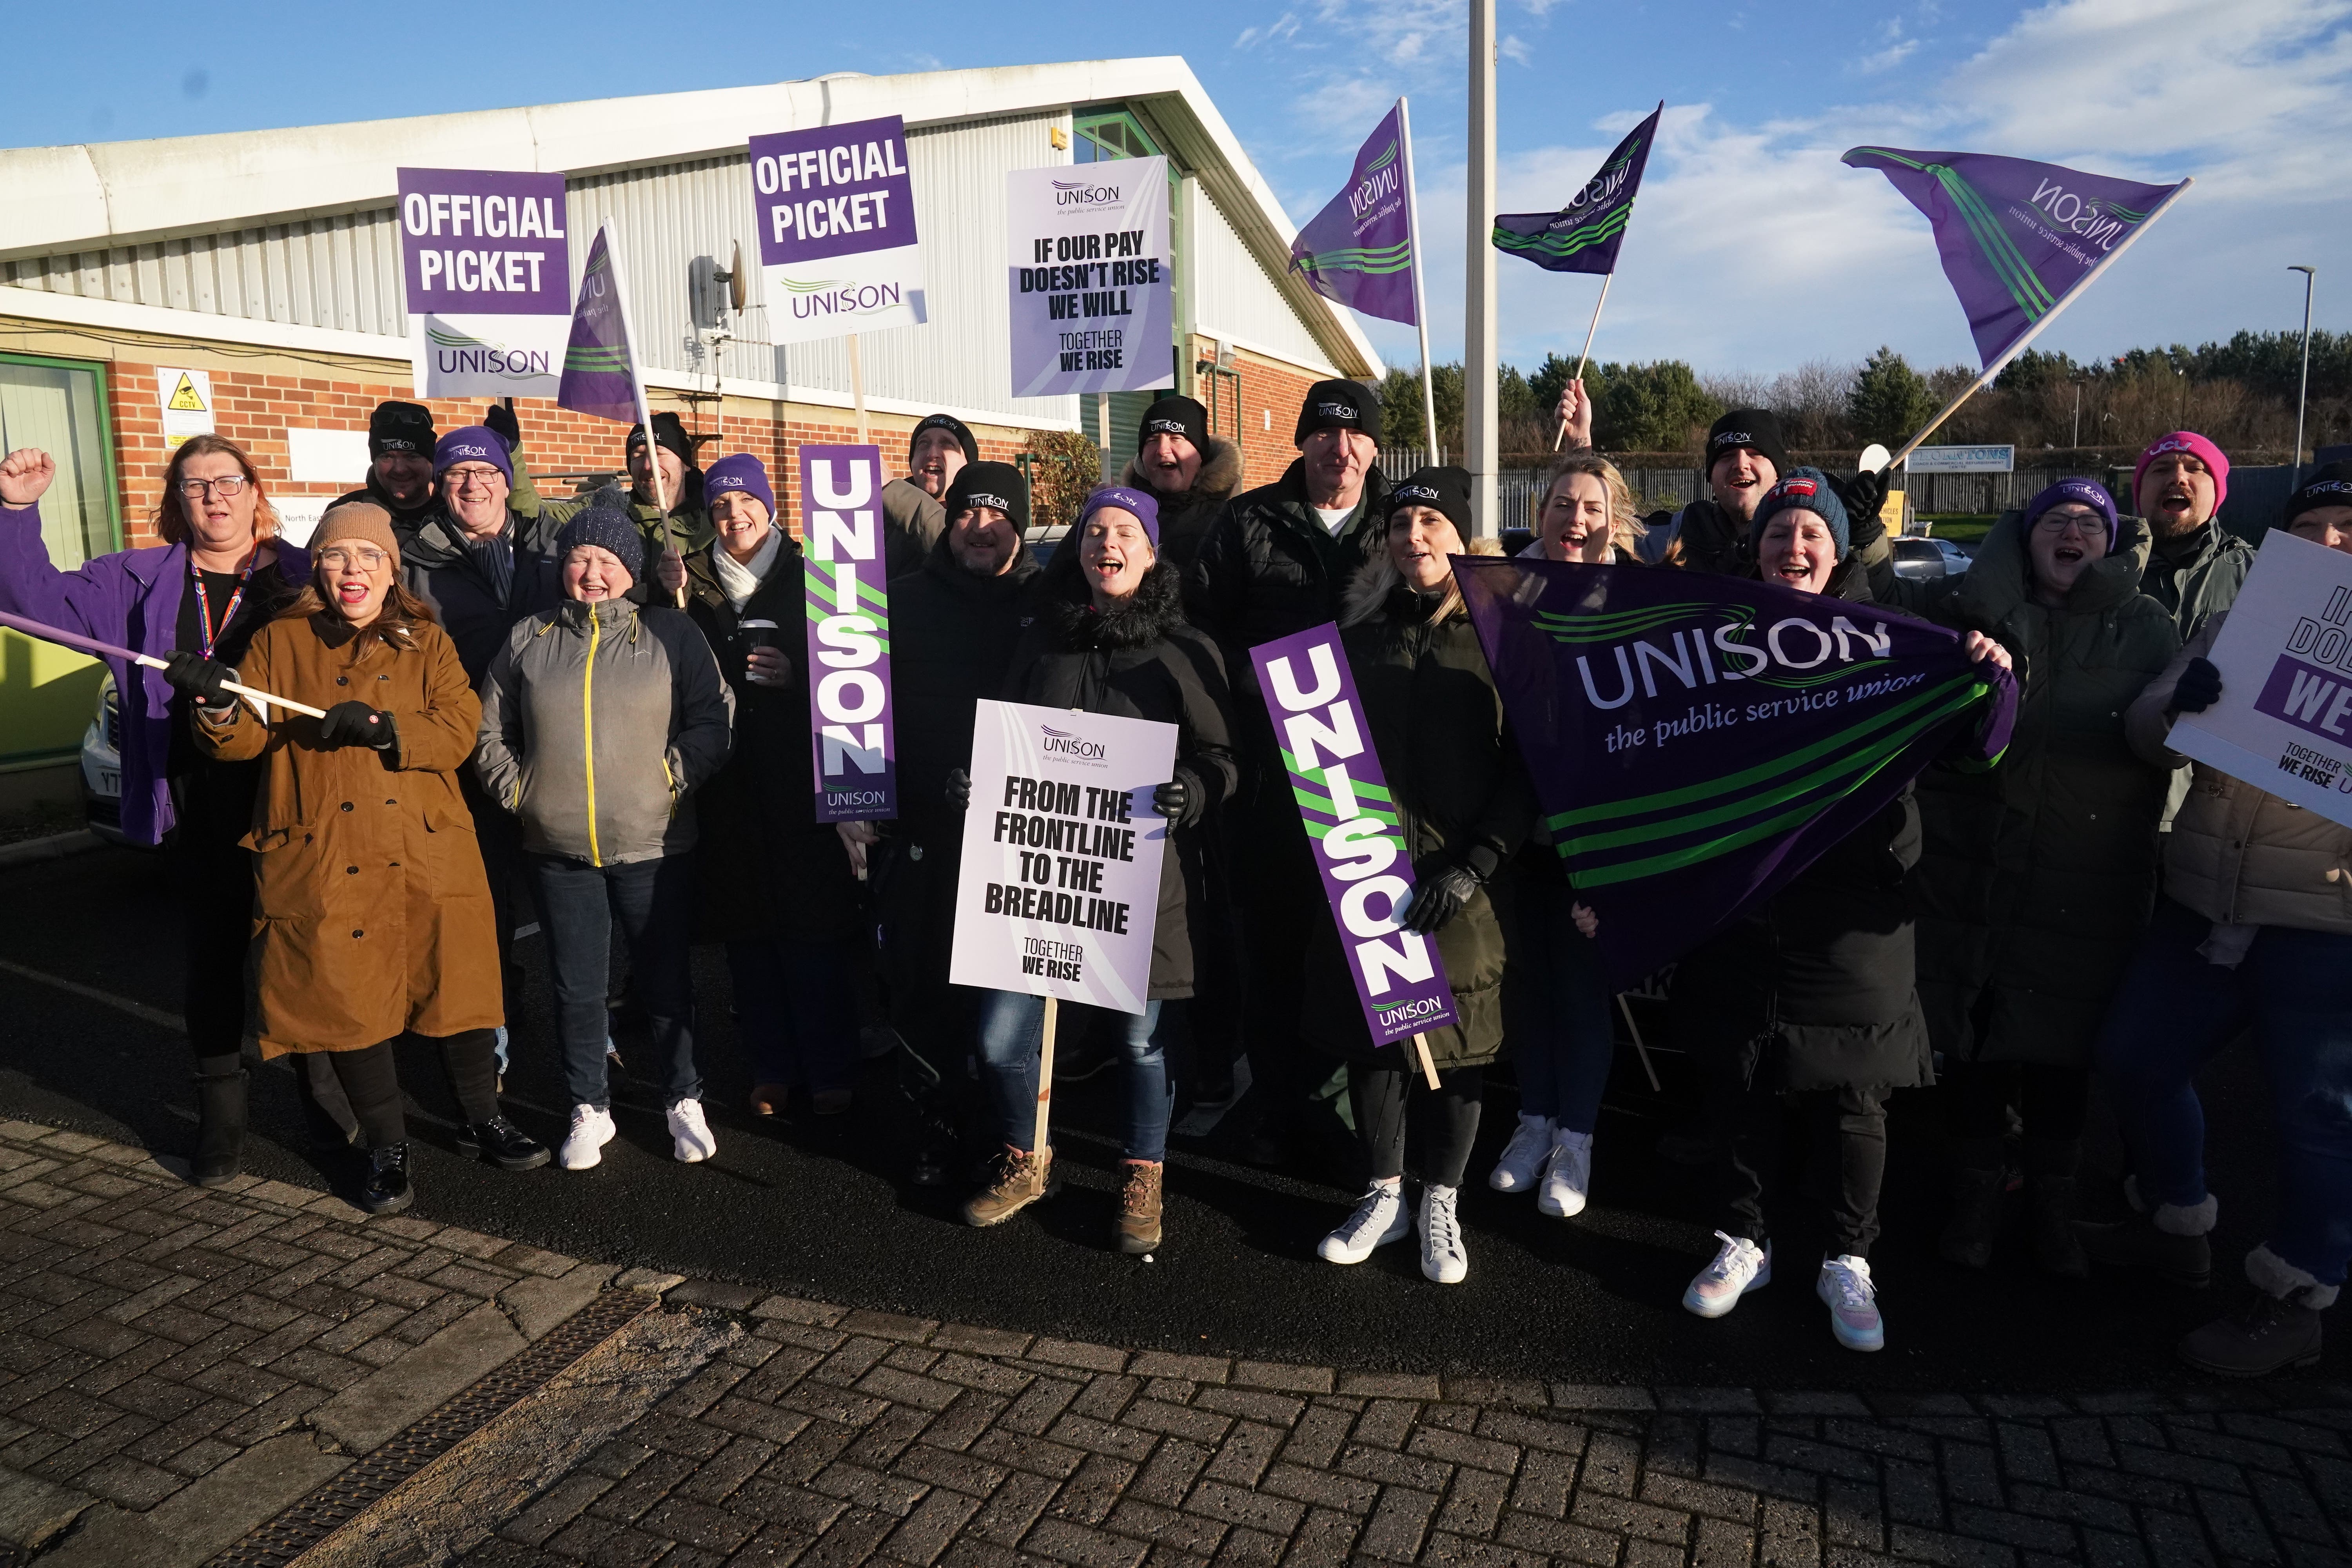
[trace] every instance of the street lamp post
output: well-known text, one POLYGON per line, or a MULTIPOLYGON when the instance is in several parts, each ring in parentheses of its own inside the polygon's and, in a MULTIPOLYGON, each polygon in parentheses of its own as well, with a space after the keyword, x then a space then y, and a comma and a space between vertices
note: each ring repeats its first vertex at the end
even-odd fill
POLYGON ((2082 378, 2078 375, 2073 378, 2074 393, 2072 447, 2079 451, 2080 446, 2080 428, 2082 389, 2082 378))
POLYGON ((2299 387, 2295 444, 2291 474, 2290 489, 2299 487, 2301 459, 2304 448, 2305 404, 2307 397, 2308 371, 2313 292, 2316 268, 2305 265, 2291 265, 2287 269, 2302 272, 2306 279, 2305 303, 2303 334, 2301 378, 2299 387))

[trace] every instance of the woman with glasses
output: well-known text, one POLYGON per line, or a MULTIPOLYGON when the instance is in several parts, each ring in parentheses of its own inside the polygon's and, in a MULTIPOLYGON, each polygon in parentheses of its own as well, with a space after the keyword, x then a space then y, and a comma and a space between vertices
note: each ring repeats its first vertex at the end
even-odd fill
POLYGON ((494 1089, 494 1032, 503 1020, 491 899, 457 774, 472 750, 480 709, 450 638, 397 580, 399 552, 388 512, 368 501, 332 507, 311 537, 312 583, 251 641, 238 670, 242 683, 325 710, 317 720, 215 695, 197 709, 196 738, 209 754, 264 770, 250 835, 257 903, 259 1037, 264 1057, 324 1052, 363 1135, 370 1155, 358 1202, 372 1213, 398 1213, 413 1201, 394 1040, 408 1031, 436 1040, 464 1117, 461 1149, 512 1171, 546 1164, 550 1152, 500 1115, 494 1089))
MULTIPOLYGON (((200 1121, 191 1175, 201 1185, 219 1185, 236 1176, 247 1121, 247 1082, 239 1054, 247 1026, 244 965, 251 930, 252 857, 241 841, 252 827, 258 764, 216 760, 197 744, 192 716, 194 699, 217 696, 254 635, 299 593, 310 572, 305 552, 278 541, 278 521, 250 458, 227 438, 204 434, 173 450, 152 526, 163 543, 96 557, 70 573, 58 570, 46 552, 37 504, 56 473, 49 455, 26 447, 0 461, 0 608, 168 660, 163 672, 109 659, 121 709, 121 831, 135 843, 165 846, 181 912, 185 977, 183 1010, 195 1060, 200 1121)), ((341 1138, 323 1118, 314 1130, 341 1138)))
POLYGON ((1931 769, 1917 785, 1925 844, 1918 870, 1918 989, 1932 1043, 1943 1057, 1938 1095, 1954 1159, 1952 1211, 1939 1245, 1945 1258, 1975 1268, 1987 1265, 2001 1226, 2010 1166, 2004 1145, 2011 1106, 2020 1111, 2033 1250, 2044 1271, 2078 1278, 2088 1268, 2074 1230, 2075 1173, 2087 1112, 2091 1046, 2153 906, 2158 829, 2169 772, 2136 755, 2126 736, 2125 711, 2179 647, 2172 616, 2138 589, 2152 542, 2143 521, 2120 517, 2105 489, 2075 478, 2051 486, 1991 529, 1967 574, 1898 590, 1939 624, 1990 636, 2008 649, 2019 676, 2021 707, 2003 765, 1987 773, 1931 769))

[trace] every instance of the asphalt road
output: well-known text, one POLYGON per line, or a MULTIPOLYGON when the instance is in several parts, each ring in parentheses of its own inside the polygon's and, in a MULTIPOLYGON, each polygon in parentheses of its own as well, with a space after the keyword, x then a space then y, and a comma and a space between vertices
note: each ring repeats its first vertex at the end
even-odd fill
MULTIPOLYGON (((1342 1173, 1269 1175, 1239 1162, 1238 1117, 1171 1155, 1168 1243, 1152 1264, 1121 1258, 1106 1244, 1115 1200, 1114 1073, 1055 1095, 1072 1184, 1062 1197, 984 1233, 955 1221, 960 1192, 909 1187, 903 1179, 910 1121, 877 1062, 849 1117, 764 1121, 740 1110, 749 1079, 728 1013, 723 961, 698 949, 708 1100, 720 1153, 701 1167, 671 1162, 657 1099, 625 1085, 616 1097, 621 1133, 597 1171, 504 1173, 461 1160, 447 1145, 453 1106, 429 1048, 402 1048, 414 1106, 418 1215, 588 1258, 715 1277, 879 1309, 1131 1345, 1438 1373, 1674 1386, 2010 1391, 2126 1389, 2189 1381, 2169 1350, 2177 1337, 2239 1298, 2239 1260, 2270 1213, 2273 1184, 2261 1068, 2242 1045, 2207 1074, 2212 1182, 2221 1197, 2215 1289, 2199 1293, 2120 1277, 2055 1284, 2034 1273, 2018 1238, 1984 1274, 1946 1266, 1933 1253, 1942 1209, 1929 1100, 1921 1093, 1896 1099, 1884 1238, 1873 1256, 1889 1325, 1889 1349, 1865 1357, 1835 1347, 1810 1285, 1819 1234, 1801 1213, 1781 1225, 1781 1277, 1725 1320, 1705 1323, 1679 1309, 1679 1292, 1712 1248, 1705 1177, 1656 1158, 1652 1145, 1685 1106, 1650 1091, 1629 1051, 1621 1059, 1597 1143, 1595 1204, 1576 1222, 1551 1221, 1482 1185, 1516 1108, 1507 1082, 1494 1085, 1465 1211, 1472 1273, 1458 1288, 1424 1282, 1411 1242, 1344 1270, 1316 1260, 1312 1248, 1353 1195, 1342 1173)), ((177 1012, 181 962, 160 865, 153 858, 111 849, 0 871, 0 1113, 174 1151, 189 1145, 194 1122, 185 1043, 164 1016, 177 1012)), ((309 1154, 289 1075, 257 1071, 248 1171, 307 1184, 351 1180, 348 1158, 309 1154)), ((564 1125, 538 942, 530 940, 532 1005, 518 1023, 508 1103, 516 1120, 551 1143, 564 1125)), ((2095 1208, 2121 1214, 2113 1129, 2101 1118, 2085 1176, 2095 1208)), ((2339 1339, 2320 1373, 2343 1378, 2352 1363, 2339 1339)))

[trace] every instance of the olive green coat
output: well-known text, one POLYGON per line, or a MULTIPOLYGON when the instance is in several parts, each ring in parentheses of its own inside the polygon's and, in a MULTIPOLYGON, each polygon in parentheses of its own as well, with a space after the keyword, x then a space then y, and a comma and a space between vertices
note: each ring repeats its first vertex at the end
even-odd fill
POLYGON ((2139 691, 2166 667, 2179 645, 2172 614, 2138 588, 2150 545, 2145 523, 2123 518, 2116 552, 2086 569, 2062 610, 2034 602, 2021 519, 2014 513, 1994 525, 1967 574, 1922 585, 1919 607, 1942 625, 1991 635, 2010 651, 2019 676, 2020 705, 2011 743, 1998 767, 1981 773, 1933 768, 1918 780, 1925 848, 1917 870, 1917 987, 1934 1046, 1952 1058, 2080 1067, 2152 909, 2168 773, 2133 752, 2124 719, 2139 691))

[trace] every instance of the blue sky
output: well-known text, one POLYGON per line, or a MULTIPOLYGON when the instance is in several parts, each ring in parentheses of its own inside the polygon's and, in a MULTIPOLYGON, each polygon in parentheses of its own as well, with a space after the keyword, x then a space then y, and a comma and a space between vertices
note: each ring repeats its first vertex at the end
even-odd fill
MULTIPOLYGON (((1498 0, 1501 208, 1553 208, 1661 96, 1670 104, 1594 352, 1602 358, 1684 357, 1702 370, 1770 374, 1814 358, 1855 361, 1884 342, 1926 365, 1969 359, 1969 339, 1922 221, 1878 174, 1843 169, 1836 154, 1855 143, 2003 153, 2154 181, 2195 174, 2199 185, 2041 340, 2080 356, 2301 324, 2301 261, 2319 265, 2317 324, 2351 331, 2352 0, 2062 0, 2041 7, 1959 0, 1708 5, 1596 0, 1498 0)), ((1399 91, 1412 95, 1435 353, 1460 353, 1465 23, 1461 0, 1194 0, 1181 6, 1073 7, 1025 0, 678 7, 503 0, 444 30, 429 11, 226 3, 202 11, 139 1, 106 9, 103 72, 70 68, 95 47, 87 11, 44 5, 11 17, 12 56, 60 68, 19 71, 0 105, 0 145, 125 140, 739 85, 848 69, 877 73, 1122 55, 1183 54, 1297 222, 1328 199, 1361 138, 1399 91)), ((1580 344, 1599 282, 1500 258, 1503 353, 1522 365, 1580 344)), ((1398 363, 1413 358, 1411 330, 1366 321, 1376 345, 1398 363)))

